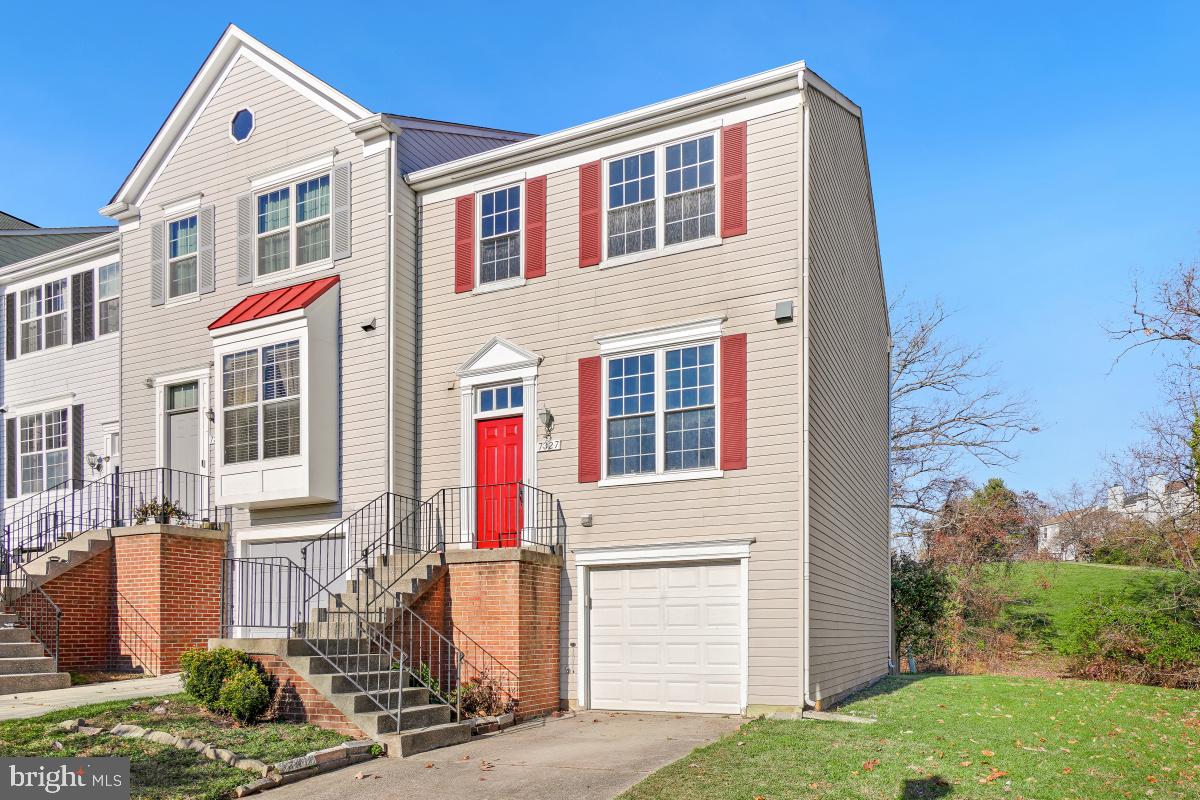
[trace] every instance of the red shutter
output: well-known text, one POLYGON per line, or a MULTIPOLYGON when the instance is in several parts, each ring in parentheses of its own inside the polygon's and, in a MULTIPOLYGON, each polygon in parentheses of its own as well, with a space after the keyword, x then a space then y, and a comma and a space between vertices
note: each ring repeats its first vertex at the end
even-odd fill
POLYGON ((455 204, 455 292, 471 292, 474 287, 474 194, 457 198, 455 204))
POLYGON ((546 276, 546 177, 542 176, 527 180, 525 185, 526 217, 525 277, 529 279, 546 276))
POLYGON ((602 213, 601 166, 600 160, 579 166, 579 267, 586 267, 598 265, 601 259, 601 217, 602 213))
POLYGON ((721 338, 721 468, 725 470, 745 469, 747 465, 747 338, 745 333, 725 336, 721 338))
POLYGON ((721 236, 728 237, 742 235, 747 232, 747 166, 746 143, 747 128, 745 121, 721 129, 721 236))
POLYGON ((600 481, 601 474, 601 357, 595 356, 581 359, 578 363, 578 409, 579 439, 577 448, 578 456, 578 481, 583 483, 600 481))

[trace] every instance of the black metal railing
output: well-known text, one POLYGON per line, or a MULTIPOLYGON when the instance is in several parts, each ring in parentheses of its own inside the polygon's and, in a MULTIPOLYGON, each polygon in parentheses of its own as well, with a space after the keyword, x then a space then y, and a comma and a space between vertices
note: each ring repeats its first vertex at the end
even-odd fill
POLYGON ((484 549, 504 547, 520 547, 562 553, 565 545, 565 524, 551 493, 522 483, 466 486, 442 489, 427 501, 425 513, 432 516, 423 522, 434 526, 445 547, 484 549))
POLYGON ((42 588, 33 583, 30 577, 20 564, 10 565, 13 571, 18 574, 19 583, 31 589, 10 600, 6 597, 6 607, 16 615, 21 625, 29 629, 32 635, 42 646, 47 655, 53 659, 53 667, 51 671, 57 672, 59 662, 61 621, 63 613, 60 608, 42 588))
POLYGON ((174 524, 187 526, 218 525, 231 526, 232 508, 213 504, 213 481, 209 476, 162 468, 131 471, 114 470, 112 474, 93 481, 69 481, 53 489, 18 501, 3 509, 3 529, 0 533, 0 581, 10 597, 13 590, 24 591, 27 587, 16 567, 27 564, 81 533, 100 528, 121 527, 150 523, 174 524))

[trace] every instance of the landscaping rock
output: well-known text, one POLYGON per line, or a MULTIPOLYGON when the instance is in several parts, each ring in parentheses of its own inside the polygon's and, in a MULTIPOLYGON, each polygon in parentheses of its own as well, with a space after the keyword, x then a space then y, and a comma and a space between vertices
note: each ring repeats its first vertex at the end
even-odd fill
POLYGON ((175 743, 175 747, 182 750, 190 749, 195 740, 187 737, 178 737, 175 743))
POLYGON ((89 737, 96 736, 103 732, 103 729, 98 727, 84 726, 80 726, 76 732, 80 734, 89 737))
POLYGON ((86 721, 82 719, 70 719, 62 721, 58 725, 59 728, 68 732, 75 733, 86 721))
POLYGON ((254 772, 265 778, 269 775, 270 768, 268 765, 259 760, 251 758, 239 758, 231 765, 236 768, 254 772))
POLYGON ((341 746, 347 751, 348 755, 352 756, 364 753, 370 754, 370 750, 376 743, 374 740, 356 740, 345 742, 341 746))
POLYGON ((213 760, 217 760, 217 756, 216 754, 217 748, 212 745, 206 745, 200 752, 204 757, 213 760))
POLYGON ((345 747, 341 745, 340 745, 309 753, 308 756, 314 760, 315 764, 321 766, 326 765, 332 762, 345 761, 348 757, 349 753, 345 747))
POLYGON ((239 756, 235 753, 229 750, 221 748, 216 748, 214 751, 215 759, 232 766, 238 760, 239 756))
POLYGON ((163 731, 155 730, 151 730, 142 737, 149 741, 174 747, 179 739, 174 735, 163 731))
POLYGON ((303 769, 281 774, 278 781, 280 785, 288 784, 300 781, 318 774, 322 771, 318 767, 313 766, 303 769))
POLYGON ((310 768, 315 768, 317 763, 314 757, 310 754, 306 754, 295 758, 279 762, 273 765, 274 769, 285 776, 291 773, 301 771, 310 768))
POLYGON ((113 734, 128 738, 143 738, 147 733, 146 729, 136 725, 120 723, 114 726, 111 730, 113 734))
POLYGON ((240 786, 235 789, 235 796, 240 798, 254 794, 279 785, 279 781, 273 777, 265 777, 244 785, 240 786))
POLYGON ((158 705, 151 709, 151 713, 158 715, 167 715, 167 709, 165 705, 158 705))
POLYGON ((187 748, 192 751, 199 753, 202 753, 210 746, 206 743, 197 739, 189 740, 187 748))

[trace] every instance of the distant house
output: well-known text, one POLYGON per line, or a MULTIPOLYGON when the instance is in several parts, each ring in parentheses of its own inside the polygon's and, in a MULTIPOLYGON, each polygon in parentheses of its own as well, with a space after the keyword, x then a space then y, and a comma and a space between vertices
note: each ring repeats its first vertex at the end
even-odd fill
POLYGON ((1169 481, 1164 476, 1152 476, 1147 479, 1144 491, 1128 494, 1122 485, 1109 486, 1104 503, 1066 511, 1046 519, 1038 530, 1038 552, 1059 560, 1074 561, 1080 557, 1078 546, 1083 539, 1100 537, 1106 527, 1116 522, 1136 519, 1149 524, 1155 524, 1166 519, 1180 516, 1192 510, 1196 497, 1188 482, 1183 480, 1169 481))
POLYGON ((115 231, 115 226, 43 228, 0 210, 0 267, 21 262, 115 231))

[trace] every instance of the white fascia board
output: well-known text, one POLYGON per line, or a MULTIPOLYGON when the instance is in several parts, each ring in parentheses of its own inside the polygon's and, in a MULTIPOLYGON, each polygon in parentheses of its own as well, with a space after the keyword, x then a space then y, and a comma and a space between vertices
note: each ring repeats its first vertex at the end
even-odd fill
POLYGON ((265 317, 209 330, 214 346, 238 343, 255 339, 265 334, 303 329, 307 322, 306 309, 297 309, 265 317))
POLYGON ((322 155, 253 176, 249 180, 251 190, 256 191, 277 184, 284 183, 316 171, 332 168, 338 150, 334 149, 322 155))
POLYGON ((129 216, 141 202, 180 142, 184 139, 237 59, 243 56, 279 80, 303 95, 347 124, 370 115, 370 111, 257 40, 234 25, 230 25, 222 35, 142 156, 116 193, 111 203, 100 209, 101 214, 118 219, 129 216))
POLYGON ((628 546, 610 546, 573 550, 576 566, 600 566, 628 564, 745 559, 750 557, 751 547, 755 542, 754 538, 720 540, 708 542, 668 543, 628 546))
POLYGON ((409 184, 421 191, 474 176, 472 171, 488 170, 553 156, 569 149, 585 148, 603 140, 628 135, 643 128, 660 126, 668 122, 764 97, 780 92, 799 89, 806 64, 801 61, 696 92, 509 145, 411 173, 408 177, 409 184))
POLYGON ((8 406, 5 412, 6 416, 10 418, 27 414, 64 408, 73 404, 76 394, 72 392, 8 406))
POLYGON ((120 236, 118 230, 98 237, 5 266, 0 271, 0 281, 6 285, 45 274, 58 269, 69 269, 99 259, 104 259, 107 263, 119 256, 120 236))

